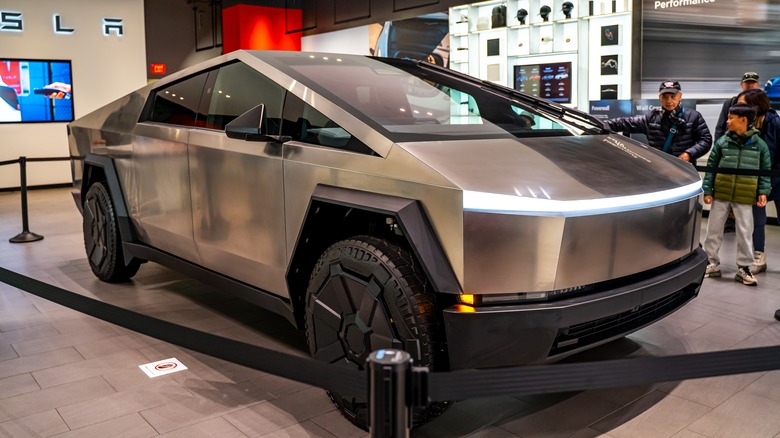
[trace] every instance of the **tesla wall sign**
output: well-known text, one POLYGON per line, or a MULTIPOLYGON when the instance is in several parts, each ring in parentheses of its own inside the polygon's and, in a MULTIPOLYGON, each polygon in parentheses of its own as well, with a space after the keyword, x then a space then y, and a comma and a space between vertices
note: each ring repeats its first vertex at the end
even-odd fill
MULTIPOLYGON (((0 31, 7 32, 23 32, 24 28, 24 18, 22 12, 14 11, 0 11, 0 31)), ((102 31, 103 35, 108 36, 112 34, 118 36, 122 36, 124 32, 123 18, 110 18, 106 17, 102 19, 102 31)), ((60 14, 52 14, 52 25, 54 33, 64 35, 73 34, 76 29, 68 26, 63 18, 60 14)))

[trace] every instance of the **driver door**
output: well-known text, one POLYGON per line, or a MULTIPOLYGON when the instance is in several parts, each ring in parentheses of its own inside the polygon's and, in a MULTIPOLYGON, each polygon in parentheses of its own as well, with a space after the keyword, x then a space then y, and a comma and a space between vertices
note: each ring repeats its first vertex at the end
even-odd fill
POLYGON ((194 239, 203 266, 265 290, 286 296, 284 231, 285 227, 281 143, 230 139, 224 133, 225 125, 243 113, 261 103, 265 104, 268 117, 266 133, 278 134, 285 91, 277 84, 241 62, 235 62, 221 67, 210 74, 200 107, 208 109, 205 129, 195 129, 190 132, 188 148, 194 239))

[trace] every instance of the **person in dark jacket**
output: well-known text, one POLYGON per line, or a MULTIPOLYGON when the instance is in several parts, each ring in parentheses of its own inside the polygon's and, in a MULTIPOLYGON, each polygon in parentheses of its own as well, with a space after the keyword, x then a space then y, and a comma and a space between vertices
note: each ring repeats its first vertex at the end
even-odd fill
POLYGON ((664 151, 694 164, 696 159, 706 154, 712 146, 712 137, 704 119, 700 113, 692 109, 683 108, 680 103, 682 99, 681 85, 676 81, 663 81, 659 88, 659 98, 661 102, 661 108, 655 109, 644 115, 612 119, 606 121, 608 128, 615 132, 646 134, 649 146, 664 151))
MULTIPOLYGON (((734 96, 724 101, 716 126, 714 139, 716 140, 727 133, 727 129, 726 122, 729 108, 737 103, 738 103, 738 96, 734 96)), ((752 89, 757 89, 759 86, 759 75, 755 72, 745 72, 742 76, 740 83, 743 92, 752 89)))
MULTIPOLYGON (((780 170, 777 161, 777 143, 780 139, 780 116, 771 108, 769 99, 764 91, 759 89, 750 89, 739 94, 737 102, 757 107, 757 115, 753 126, 759 130, 759 135, 767 144, 771 157, 771 170, 780 170)), ((753 234, 754 257, 753 274, 766 271, 765 236, 765 227, 767 220, 766 207, 753 206, 754 229, 753 234)), ((771 191, 768 197, 768 201, 774 201, 777 206, 777 199, 780 195, 780 178, 771 176, 771 191)))
MULTIPOLYGON (((711 204, 706 237, 703 245, 708 257, 708 264, 705 271, 705 277, 721 277, 719 252, 723 239, 723 227, 729 211, 733 211, 736 220, 737 258, 738 270, 734 280, 750 286, 756 286, 757 282, 750 269, 753 262, 752 234, 753 230, 752 204, 764 207, 771 189, 769 177, 707 172, 703 180, 704 204, 711 204)), ((771 166, 771 159, 767 145, 760 137, 757 129, 752 126, 756 112, 755 107, 743 104, 738 104, 730 108, 727 123, 729 132, 717 140, 709 156, 707 167, 712 168, 753 169, 768 170, 771 166)))

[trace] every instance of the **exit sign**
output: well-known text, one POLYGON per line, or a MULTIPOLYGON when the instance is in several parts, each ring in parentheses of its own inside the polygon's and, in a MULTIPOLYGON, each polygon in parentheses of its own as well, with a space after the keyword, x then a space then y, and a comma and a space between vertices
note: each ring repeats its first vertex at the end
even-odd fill
POLYGON ((166 64, 162 63, 155 63, 151 64, 151 73, 154 74, 165 74, 166 72, 166 64))

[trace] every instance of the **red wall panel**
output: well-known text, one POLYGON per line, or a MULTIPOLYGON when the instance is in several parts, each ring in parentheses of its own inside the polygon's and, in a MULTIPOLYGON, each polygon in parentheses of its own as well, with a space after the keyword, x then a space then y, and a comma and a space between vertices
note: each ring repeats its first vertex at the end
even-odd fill
POLYGON ((223 9, 223 53, 228 53, 238 49, 257 50, 282 50, 301 51, 301 32, 287 33, 287 20, 291 21, 292 29, 300 28, 301 10, 287 10, 283 8, 239 4, 223 9))

